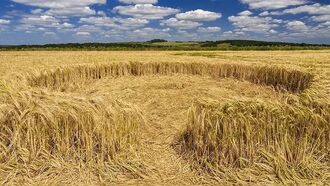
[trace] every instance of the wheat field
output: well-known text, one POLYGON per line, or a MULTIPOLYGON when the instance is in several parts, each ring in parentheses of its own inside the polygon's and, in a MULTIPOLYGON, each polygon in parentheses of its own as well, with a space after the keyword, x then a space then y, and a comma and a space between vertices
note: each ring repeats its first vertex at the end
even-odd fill
POLYGON ((80 52, 0 52, 0 185, 6 185, 284 185, 326 185, 330 183, 330 51, 304 51, 176 52, 80 52))

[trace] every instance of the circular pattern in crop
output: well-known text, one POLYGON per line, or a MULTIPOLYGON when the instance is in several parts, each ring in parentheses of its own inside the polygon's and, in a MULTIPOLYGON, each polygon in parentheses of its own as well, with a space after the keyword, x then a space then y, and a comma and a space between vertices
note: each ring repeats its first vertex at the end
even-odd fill
POLYGON ((119 177, 128 175, 134 179, 157 178, 163 174, 175 174, 175 166, 184 162, 191 165, 181 169, 192 169, 198 172, 187 171, 181 178, 189 178, 190 174, 202 174, 232 183, 246 183, 250 182, 269 183, 313 183, 318 180, 328 180, 329 176, 321 174, 329 168, 330 131, 329 122, 330 106, 310 97, 303 92, 311 86, 313 79, 311 74, 296 70, 291 70, 270 66, 255 66, 236 64, 219 64, 188 62, 157 62, 151 63, 129 62, 68 66, 27 74, 17 86, 1 83, 1 145, 1 160, 8 162, 7 167, 18 167, 22 164, 26 164, 29 171, 33 167, 56 167, 56 163, 65 164, 69 167, 92 167, 101 172, 97 175, 101 177, 119 177), (161 161, 174 163, 166 166, 161 161), (157 172, 153 166, 158 166, 157 172), (187 121, 185 116, 188 110, 187 121), (49 164, 44 162, 49 159, 49 164))

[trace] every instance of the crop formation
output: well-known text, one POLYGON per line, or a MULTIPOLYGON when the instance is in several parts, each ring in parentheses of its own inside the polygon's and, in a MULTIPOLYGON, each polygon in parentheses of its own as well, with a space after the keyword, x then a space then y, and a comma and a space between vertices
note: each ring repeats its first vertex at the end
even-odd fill
MULTIPOLYGON (((192 53, 194 54, 167 52, 146 52, 145 57, 140 59, 137 53, 131 52, 128 57, 122 52, 114 52, 109 55, 115 56, 112 62, 104 56, 100 61, 94 61, 97 56, 110 54, 86 52, 79 55, 75 52, 43 52, 41 57, 32 52, 23 52, 9 53, 3 52, 2 60, 10 58, 15 73, 6 71, 10 65, 7 61, 2 61, 0 88, 0 184, 71 184, 126 183, 130 180, 140 184, 151 183, 164 183, 172 175, 172 184, 181 184, 180 179, 185 176, 189 184, 312 184, 322 185, 330 182, 330 109, 328 77, 330 62, 301 62, 296 64, 288 62, 286 66, 261 62, 253 63, 249 61, 260 54, 256 52, 240 52, 219 54, 213 51, 210 58, 206 54, 192 53), (178 161, 186 168, 181 167, 177 174, 184 172, 189 175, 175 178, 176 165, 164 165, 178 161), (230 95, 216 91, 226 85, 228 90, 236 89, 237 95, 230 95), (184 120, 177 118, 183 114, 175 108, 185 110, 184 120), (246 57, 245 61, 239 58, 234 62, 235 55, 246 57), (196 92, 191 93, 194 83, 198 84, 196 92), (163 140, 161 134, 169 136, 169 141, 163 140), (54 63, 62 58, 69 61, 54 63), (48 59, 48 55, 60 56, 48 59), (18 59, 30 58, 25 62, 18 59), (218 88, 216 82, 223 83, 218 88), (144 90, 142 85, 150 87, 144 90), (31 68, 31 63, 37 66, 31 68), (155 83, 158 78, 161 82, 155 83)), ((271 52, 284 61, 286 52, 271 52)), ((305 54, 292 54, 309 56, 314 53, 310 51, 305 54)))

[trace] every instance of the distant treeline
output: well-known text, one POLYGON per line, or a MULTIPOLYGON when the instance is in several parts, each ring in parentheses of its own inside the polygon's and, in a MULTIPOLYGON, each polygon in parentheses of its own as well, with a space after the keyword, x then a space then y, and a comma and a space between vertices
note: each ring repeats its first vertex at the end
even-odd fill
POLYGON ((300 43, 296 43, 278 42, 269 42, 265 41, 247 40, 224 40, 220 41, 207 41, 202 45, 207 46, 216 46, 220 44, 229 44, 232 46, 244 47, 263 46, 267 46, 280 47, 285 46, 306 47, 311 46, 316 47, 314 46, 321 47, 330 47, 330 45, 320 44, 314 44, 300 43))
POLYGON ((182 50, 315 50, 330 49, 330 45, 320 44, 293 43, 277 42, 272 42, 249 40, 224 40, 220 41, 186 42, 171 42, 161 39, 155 39, 150 41, 144 42, 137 42, 115 43, 78 43, 56 44, 34 45, 0 45, 0 51, 19 51, 48 50, 52 51, 61 50, 75 50, 98 51, 104 51, 137 50, 135 51, 142 50, 171 50, 175 51, 182 50))

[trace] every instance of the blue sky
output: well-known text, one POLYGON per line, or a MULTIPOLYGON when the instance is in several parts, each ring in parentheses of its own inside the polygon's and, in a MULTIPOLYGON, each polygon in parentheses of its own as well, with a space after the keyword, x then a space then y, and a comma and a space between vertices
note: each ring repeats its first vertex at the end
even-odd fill
POLYGON ((274 41, 304 42, 311 43, 323 43, 330 44, 330 0, 202 0, 0 0, 0 44, 35 44, 81 42, 109 42, 144 41, 156 38, 171 40, 213 40, 236 39, 250 39, 274 41))

